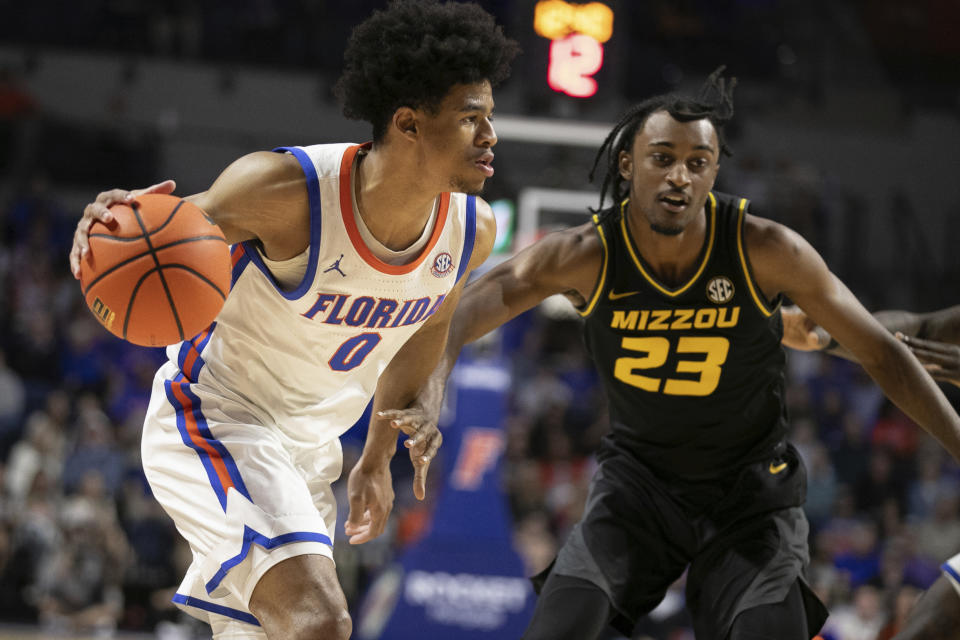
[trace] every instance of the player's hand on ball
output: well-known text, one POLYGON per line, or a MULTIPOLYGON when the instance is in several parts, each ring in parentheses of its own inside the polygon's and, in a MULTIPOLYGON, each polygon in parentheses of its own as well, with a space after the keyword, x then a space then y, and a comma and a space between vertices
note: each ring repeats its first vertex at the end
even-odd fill
POLYGON ((378 413, 379 417, 390 420, 390 425, 402 431, 409 437, 404 441, 404 445, 408 450, 414 470, 413 489, 415 497, 419 500, 424 500, 426 492, 426 478, 431 461, 436 455, 442 443, 443 437, 437 425, 437 420, 421 408, 412 407, 404 410, 385 410, 378 413))
POLYGON ((348 536, 350 544, 363 544, 383 533, 394 502, 394 495, 389 467, 389 463, 378 465, 371 469, 362 458, 355 465, 348 478, 349 515, 343 529, 348 536))
POLYGON ((177 184, 172 180, 167 180, 143 189, 130 191, 121 189, 114 189, 102 192, 98 195, 94 202, 87 204, 75 232, 73 243, 69 256, 71 271, 76 280, 80 278, 80 262, 87 254, 89 250, 88 235, 91 226, 96 220, 108 225, 113 218, 109 208, 112 204, 121 203, 128 203, 134 200, 139 196, 150 193, 163 194, 172 194, 177 184))
POLYGON ((936 380, 949 382, 960 387, 960 346, 952 344, 908 336, 898 332, 897 337, 906 344, 920 361, 924 367, 936 380))
POLYGON ((783 336, 781 341, 783 345, 793 349, 806 351, 823 349, 830 342, 830 338, 826 331, 817 325, 798 306, 786 306, 780 311, 783 325, 783 336))

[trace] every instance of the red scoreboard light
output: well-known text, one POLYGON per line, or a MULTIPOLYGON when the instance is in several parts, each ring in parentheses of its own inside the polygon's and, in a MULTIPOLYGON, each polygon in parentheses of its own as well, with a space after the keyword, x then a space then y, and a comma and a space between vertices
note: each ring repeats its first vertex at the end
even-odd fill
POLYGON ((601 69, 603 61, 603 44, 612 36, 614 12, 607 6, 599 2, 592 2, 588 4, 574 4, 559 0, 542 0, 535 6, 534 27, 536 33, 551 40, 548 72, 547 76, 548 84, 553 90, 575 97, 584 98, 592 96, 597 92, 597 82, 592 76, 601 69))

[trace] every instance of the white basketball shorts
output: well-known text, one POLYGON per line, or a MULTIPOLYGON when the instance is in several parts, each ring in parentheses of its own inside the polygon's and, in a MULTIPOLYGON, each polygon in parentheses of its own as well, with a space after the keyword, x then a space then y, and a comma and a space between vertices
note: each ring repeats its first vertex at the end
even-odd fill
POLYGON ((174 364, 166 363, 156 375, 142 437, 142 463, 152 491, 192 548, 193 561, 173 601, 188 613, 217 627, 246 623, 255 635, 259 624, 247 607, 255 585, 268 569, 287 558, 315 553, 331 558, 337 509, 330 484, 341 475, 342 455, 339 438, 308 448, 297 445, 251 408, 186 379, 174 364))

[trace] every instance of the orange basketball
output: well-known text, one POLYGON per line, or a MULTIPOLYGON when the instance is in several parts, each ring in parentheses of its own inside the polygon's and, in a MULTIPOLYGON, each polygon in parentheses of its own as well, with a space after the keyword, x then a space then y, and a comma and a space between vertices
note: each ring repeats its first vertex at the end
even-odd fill
POLYGON ((81 262, 80 281, 86 303, 97 318, 111 333, 132 343, 144 346, 163 346, 191 338, 211 324, 224 304, 231 283, 231 260, 228 245, 220 228, 196 205, 171 195, 149 194, 138 197, 132 204, 113 204, 110 209, 115 219, 108 225, 98 221, 91 226, 89 237, 90 252, 81 262))

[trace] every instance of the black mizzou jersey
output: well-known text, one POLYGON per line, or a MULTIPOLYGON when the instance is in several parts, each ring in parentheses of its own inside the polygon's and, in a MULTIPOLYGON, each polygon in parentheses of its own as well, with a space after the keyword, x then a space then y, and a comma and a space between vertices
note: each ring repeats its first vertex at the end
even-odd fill
POLYGON ((752 277, 743 242, 743 217, 748 204, 745 199, 711 191, 706 204, 707 227, 704 245, 693 276, 676 288, 661 283, 639 253, 628 229, 624 204, 603 212, 593 220, 605 251, 601 276, 587 305, 581 310, 587 347, 598 368, 609 397, 613 444, 627 449, 660 475, 694 480, 714 478, 744 464, 770 455, 786 435, 786 418, 783 393, 785 356, 779 342, 783 333, 778 301, 767 302, 752 277))

